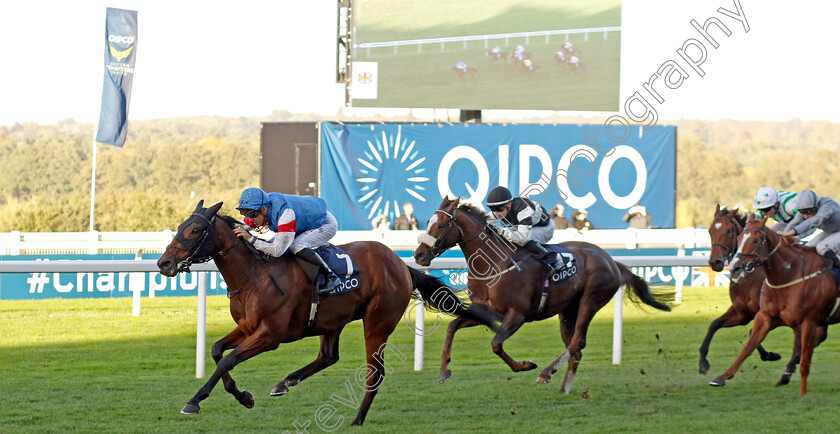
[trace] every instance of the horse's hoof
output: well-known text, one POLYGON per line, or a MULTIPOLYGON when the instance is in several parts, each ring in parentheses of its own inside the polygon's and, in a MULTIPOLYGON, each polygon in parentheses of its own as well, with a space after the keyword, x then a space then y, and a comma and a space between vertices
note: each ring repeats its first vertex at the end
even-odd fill
POLYGON ((537 383, 542 384, 546 384, 550 383, 551 377, 549 376, 545 376, 541 374, 536 381, 537 383))
POLYGON ((531 361, 524 361, 522 362, 521 363, 522 367, 519 371, 529 371, 537 368, 538 366, 535 362, 531 361))
POLYGON ((290 389, 286 386, 285 382, 281 382, 276 385, 273 389, 270 394, 270 396, 282 396, 288 393, 290 389))
POLYGON ((791 376, 791 374, 785 373, 781 378, 775 385, 775 387, 785 386, 785 385, 789 384, 791 376))
POLYGON ((760 359, 763 361, 776 361, 781 359, 781 355, 777 353, 773 352, 767 352, 765 356, 760 359))
POLYGON ((439 382, 442 383, 443 383, 451 377, 451 370, 447 369, 445 371, 441 371, 440 376, 439 382))
POLYGON ((180 413, 183 414, 198 414, 200 409, 199 405, 195 405, 187 403, 181 410, 180 413))
POLYGON ((725 386, 725 381, 722 377, 718 377, 708 383, 711 386, 717 387, 721 387, 725 386))
POLYGON ((710 365, 708 361, 704 360, 700 362, 699 367, 699 373, 703 375, 706 375, 710 368, 710 365))
POLYGON ((247 408, 253 408, 255 404, 255 400, 252 394, 246 390, 242 390, 240 399, 239 400, 240 403, 247 408))

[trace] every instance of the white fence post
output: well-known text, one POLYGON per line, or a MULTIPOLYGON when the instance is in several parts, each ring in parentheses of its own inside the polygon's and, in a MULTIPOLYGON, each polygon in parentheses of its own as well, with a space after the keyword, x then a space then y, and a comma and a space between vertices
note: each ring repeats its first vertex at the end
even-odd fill
POLYGON ((613 352, 612 363, 615 365, 621 364, 622 358, 623 330, 623 310, 624 288, 622 285, 615 294, 614 301, 614 313, 613 336, 613 352))
POLYGON ((425 316, 424 301, 418 297, 416 306, 415 307, 415 348, 414 371, 420 371, 423 369, 424 347, 425 321, 424 314, 425 316))
POLYGON ((197 289, 198 293, 197 320, 196 353, 196 378, 204 378, 205 374, 206 319, 207 274, 207 272, 198 272, 198 282, 197 289))

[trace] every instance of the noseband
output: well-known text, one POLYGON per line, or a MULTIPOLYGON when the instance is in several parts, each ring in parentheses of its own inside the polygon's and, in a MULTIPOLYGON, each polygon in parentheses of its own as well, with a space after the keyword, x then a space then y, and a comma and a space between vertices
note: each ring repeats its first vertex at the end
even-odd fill
MULTIPOLYGON (((214 232, 216 216, 209 219, 201 213, 193 213, 190 217, 197 217, 203 220, 207 223, 200 238, 188 248, 177 246, 170 244, 166 246, 165 250, 178 249, 189 253, 188 257, 178 262, 177 267, 177 272, 190 272, 189 268, 192 264, 208 262, 218 256, 224 255, 229 250, 235 246, 241 239, 236 236, 237 240, 225 249, 217 252, 213 251, 214 244, 212 235, 214 232)), ((179 236, 184 236, 179 232, 179 236)))
MULTIPOLYGON (((762 260, 758 252, 761 250, 757 250, 756 253, 744 253, 740 252, 733 255, 740 260, 744 257, 754 257, 755 261, 745 262, 744 267, 745 274, 750 274, 759 266, 764 264, 777 250, 781 246, 782 238, 780 237, 779 242, 762 260)), ((762 248, 767 252, 767 236, 765 230, 752 228, 746 227, 748 228, 744 228, 744 232, 748 231, 752 231, 760 233, 762 237, 760 242, 761 244, 760 248, 762 248)))

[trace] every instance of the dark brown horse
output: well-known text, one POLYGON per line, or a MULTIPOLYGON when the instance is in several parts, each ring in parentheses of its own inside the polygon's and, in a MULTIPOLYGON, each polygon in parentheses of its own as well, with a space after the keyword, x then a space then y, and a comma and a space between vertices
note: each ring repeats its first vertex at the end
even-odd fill
MULTIPOLYGON (((587 329, 596 312, 609 302, 621 285, 629 285, 641 301, 650 306, 663 310, 671 309, 652 295, 645 281, 635 275, 625 266, 616 262, 600 247, 584 242, 569 242, 560 244, 569 249, 575 258, 576 274, 559 282, 552 282, 543 297, 544 265, 532 258, 532 254, 500 237, 487 224, 485 214, 471 205, 459 205, 459 199, 451 200, 445 197, 439 209, 429 221, 427 233, 420 236, 423 243, 413 252, 416 263, 427 266, 432 259, 451 247, 459 244, 466 258, 469 271, 468 285, 473 308, 484 307, 503 316, 502 331, 496 334, 492 341, 492 350, 515 372, 535 369, 537 365, 530 361, 517 362, 503 350, 503 342, 526 322, 536 321, 559 315, 562 338, 566 346, 566 351, 541 372, 538 382, 547 384, 562 362, 569 360, 567 373, 561 388, 564 393, 569 393, 575 373, 582 356, 581 350, 585 347, 587 329)), ((454 334, 459 328, 477 325, 474 320, 457 318, 449 324, 441 358, 440 382, 446 381, 451 375, 449 365, 454 334)))
MULTIPOLYGON (((222 202, 205 209, 201 200, 191 216, 180 225, 176 235, 158 262, 161 275, 172 276, 189 268, 190 264, 213 259, 228 285, 231 315, 237 324, 235 329, 212 346, 211 353, 218 367, 203 387, 190 399, 181 412, 187 414, 198 414, 200 401, 207 398, 218 381, 223 380, 224 388, 248 409, 254 405, 254 397, 245 390, 239 391, 229 373, 236 365, 260 353, 276 349, 280 344, 299 340, 309 336, 321 336, 320 352, 313 362, 290 374, 272 389, 271 396, 280 396, 288 393, 289 388, 338 361, 339 336, 346 324, 357 319, 363 319, 368 371, 364 388, 365 393, 353 425, 361 425, 384 378, 383 357, 386 349, 402 356, 398 349, 387 341, 406 309, 415 287, 425 300, 435 305, 433 299, 450 304, 458 297, 438 279, 409 268, 393 251, 378 242, 356 242, 340 246, 351 257, 359 271, 360 287, 355 290, 322 299, 313 323, 309 326, 313 284, 290 253, 264 262, 241 238, 236 237, 232 229, 237 222, 232 217, 216 216, 222 202), (274 267, 272 273, 277 279, 271 279, 268 269, 274 267)), ((454 312, 476 321, 485 322, 483 313, 475 314, 456 303, 454 312)))
POLYGON ((761 306, 755 317, 751 337, 731 367, 723 374, 709 383, 713 386, 724 386, 726 381, 734 376, 743 362, 762 341, 769 331, 781 325, 789 326, 801 337, 800 394, 806 394, 807 382, 813 350, 818 341, 818 327, 840 322, 840 311, 837 285, 822 258, 814 249, 800 245, 765 227, 767 218, 757 219, 750 214, 745 229, 738 238, 738 249, 730 268, 735 273, 743 271, 748 273, 760 267, 764 269, 766 276, 761 289, 761 306))
MULTIPOLYGON (((723 315, 712 321, 700 348, 699 372, 705 375, 710 367, 707 356, 712 338, 716 331, 721 328, 745 325, 752 321, 759 309, 761 285, 765 277, 763 269, 759 268, 743 277, 731 275, 729 294, 732 304, 723 315)), ((718 205, 709 232, 712 243, 712 247, 709 258, 709 265, 715 271, 719 272, 723 270, 725 263, 732 260, 737 249, 737 237, 741 233, 746 222, 746 217, 739 214, 737 209, 731 211, 718 205)), ((758 349, 762 361, 774 361, 782 358, 779 354, 767 351, 759 344, 758 349)), ((787 377, 783 376, 783 380, 790 377, 786 370, 787 377)))

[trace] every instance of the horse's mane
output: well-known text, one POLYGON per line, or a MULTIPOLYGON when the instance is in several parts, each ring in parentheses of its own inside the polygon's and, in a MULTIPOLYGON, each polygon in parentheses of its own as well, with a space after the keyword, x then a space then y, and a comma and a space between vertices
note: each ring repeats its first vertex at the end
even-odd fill
POLYGON ((236 224, 241 224, 241 222, 230 216, 221 214, 217 214, 218 219, 219 218, 229 226, 232 228, 234 228, 236 224))
MULTIPOLYGON (((251 244, 247 242, 242 243, 257 257, 260 261, 265 262, 269 259, 268 255, 258 250, 251 244)), ((232 229, 238 224, 243 224, 233 217, 227 215, 221 214, 215 215, 232 229)))
POLYGON ((480 209, 476 206, 471 204, 463 203, 459 205, 458 209, 464 212, 470 216, 478 220, 481 224, 486 224, 487 219, 487 215, 480 209))
MULTIPOLYGON (((746 227, 746 223, 748 215, 746 213, 742 213, 738 208, 732 217, 739 223, 742 228, 746 227)), ((720 208, 720 215, 724 215, 732 212, 728 208, 724 206, 724 207, 720 208)))

